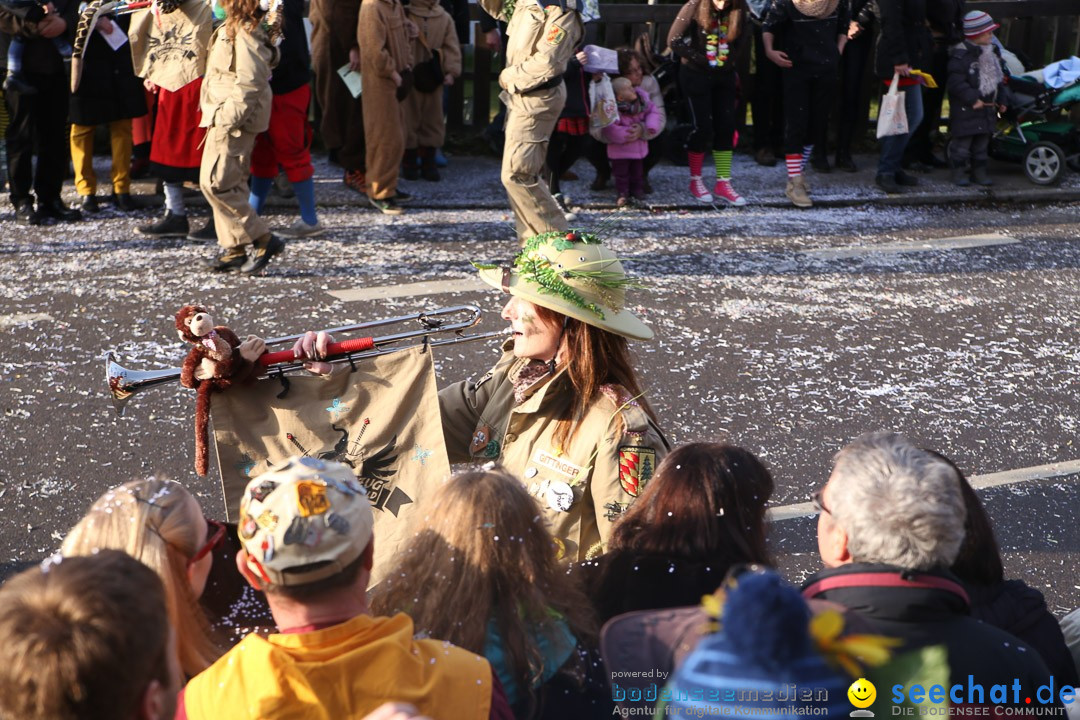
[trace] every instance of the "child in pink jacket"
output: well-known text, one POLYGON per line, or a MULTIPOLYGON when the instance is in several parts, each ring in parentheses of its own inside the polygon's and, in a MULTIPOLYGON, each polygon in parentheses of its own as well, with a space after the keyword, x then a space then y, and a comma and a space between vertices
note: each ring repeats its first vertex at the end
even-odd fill
POLYGON ((615 94, 619 116, 619 120, 602 130, 607 146, 607 151, 618 196, 617 206, 623 207, 644 198, 644 179, 643 160, 648 153, 648 141, 661 132, 661 115, 644 91, 633 87, 629 79, 621 77, 613 80, 612 85, 615 94))

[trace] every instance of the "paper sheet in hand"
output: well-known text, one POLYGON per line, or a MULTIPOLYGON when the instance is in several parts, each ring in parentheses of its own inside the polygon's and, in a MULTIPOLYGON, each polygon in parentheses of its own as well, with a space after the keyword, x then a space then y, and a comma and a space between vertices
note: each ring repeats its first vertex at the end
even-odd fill
POLYGON ((616 51, 594 45, 586 45, 583 49, 587 57, 587 61, 584 65, 584 71, 591 73, 607 73, 611 75, 618 75, 619 71, 617 55, 616 51))
POLYGON ((116 51, 128 42, 128 36, 119 26, 116 22, 111 22, 112 32, 106 33, 99 28, 98 31, 103 37, 112 49, 116 51))
POLYGON ((354 98, 360 97, 362 89, 362 78, 360 74, 350 69, 350 65, 347 64, 338 69, 338 73, 347 86, 354 98))

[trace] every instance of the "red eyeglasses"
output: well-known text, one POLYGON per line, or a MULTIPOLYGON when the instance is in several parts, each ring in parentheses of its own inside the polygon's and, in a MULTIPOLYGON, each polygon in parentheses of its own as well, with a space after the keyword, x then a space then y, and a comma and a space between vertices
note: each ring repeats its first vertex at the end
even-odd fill
POLYGON ((207 527, 207 540, 201 548, 189 559, 188 563, 189 567, 195 564, 222 545, 227 529, 225 525, 217 521, 210 519, 206 519, 207 527))

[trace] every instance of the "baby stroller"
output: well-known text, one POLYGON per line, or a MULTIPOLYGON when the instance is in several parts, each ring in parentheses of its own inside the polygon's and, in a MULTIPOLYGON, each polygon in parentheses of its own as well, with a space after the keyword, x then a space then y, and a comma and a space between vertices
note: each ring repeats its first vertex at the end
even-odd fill
POLYGON ((994 133, 989 144, 989 155, 998 160, 1022 163, 1025 173, 1031 182, 1040 185, 1053 185, 1060 181, 1066 167, 1080 172, 1080 128, 1067 117, 1073 106, 1080 102, 1080 81, 1056 89, 1046 87, 1037 75, 1012 76, 1007 85, 1013 97, 1013 106, 1007 112, 1008 125, 994 133))

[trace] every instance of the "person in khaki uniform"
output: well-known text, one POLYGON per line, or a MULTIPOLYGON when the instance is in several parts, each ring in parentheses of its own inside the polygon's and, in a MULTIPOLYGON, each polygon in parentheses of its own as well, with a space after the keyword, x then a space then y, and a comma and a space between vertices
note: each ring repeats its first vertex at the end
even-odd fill
POLYGON ((396 202, 398 173, 404 150, 404 116, 396 94, 413 62, 408 38, 415 33, 415 26, 406 19, 400 0, 363 0, 359 14, 358 31, 363 89, 362 93, 367 172, 366 176, 368 200, 373 206, 385 214, 400 215, 405 211, 396 202))
POLYGON ((200 170, 200 187, 212 209, 218 241, 224 253, 211 259, 209 265, 212 270, 252 273, 262 270, 272 257, 284 250, 285 240, 271 234, 264 220, 258 216, 249 203, 248 178, 256 136, 268 128, 273 94, 269 84, 271 69, 277 64, 279 54, 261 23, 265 13, 248 0, 222 0, 227 20, 214 32, 200 99, 202 115, 201 126, 208 127, 200 170), (244 12, 254 5, 252 15, 244 12), (251 257, 245 251, 251 247, 251 257))
POLYGON ((576 0, 517 0, 511 3, 500 0, 481 0, 482 7, 496 19, 508 20, 506 55, 506 66, 500 74, 501 99, 507 108, 504 149, 501 176, 516 222, 517 233, 522 244, 531 236, 554 230, 566 231, 569 223, 540 175, 545 163, 548 143, 566 101, 566 91, 562 77, 585 32, 576 0))
MULTIPOLYGON (((440 181, 435 160, 436 149, 442 147, 445 139, 445 125, 442 106, 443 90, 441 86, 427 92, 414 88, 404 103, 406 130, 404 172, 406 179, 416 179, 420 175, 416 167, 417 159, 422 162, 424 180, 440 181)), ((437 0, 411 0, 406 10, 406 17, 418 27, 417 37, 412 40, 411 48, 417 67, 429 60, 435 51, 439 56, 444 85, 452 85, 462 70, 461 49, 452 18, 437 0)))
POLYGON ((626 339, 650 340, 654 333, 625 307, 625 288, 630 282, 616 257, 592 234, 551 232, 530 238, 511 269, 481 266, 480 279, 512 295, 501 315, 510 322, 514 337, 503 346, 504 354, 494 368, 476 380, 460 382, 443 389, 439 395, 448 457, 451 462, 497 462, 522 479, 539 503, 565 562, 581 561, 601 553, 614 523, 645 487, 655 467, 669 449, 632 367, 626 339))

